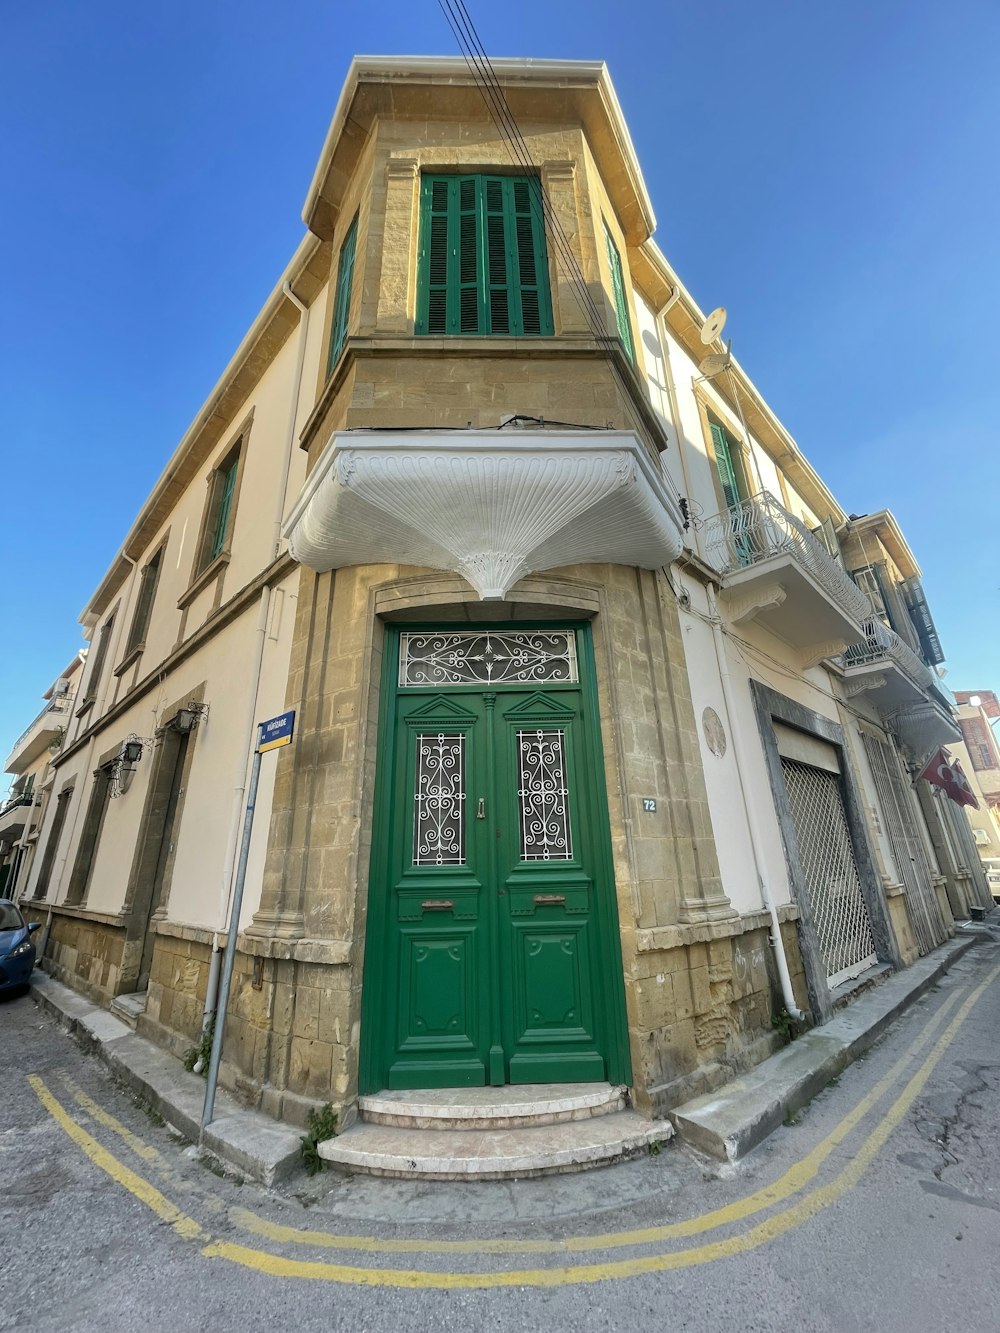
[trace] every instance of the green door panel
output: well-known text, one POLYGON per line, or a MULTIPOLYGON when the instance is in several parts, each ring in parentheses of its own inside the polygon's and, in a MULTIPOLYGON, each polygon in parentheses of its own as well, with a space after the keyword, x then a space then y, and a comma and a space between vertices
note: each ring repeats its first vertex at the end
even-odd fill
POLYGON ((388 652, 381 726, 364 987, 362 1090, 628 1078, 621 961, 593 682, 531 689, 506 687, 397 688, 393 652, 388 652))
POLYGON ((485 1064, 479 1053, 480 1027, 478 1012, 479 996, 476 927, 436 926, 431 929, 406 925, 399 932, 400 983, 398 992, 396 1058, 390 1067, 387 1082, 389 1088, 467 1086, 482 1086, 486 1081, 485 1064))

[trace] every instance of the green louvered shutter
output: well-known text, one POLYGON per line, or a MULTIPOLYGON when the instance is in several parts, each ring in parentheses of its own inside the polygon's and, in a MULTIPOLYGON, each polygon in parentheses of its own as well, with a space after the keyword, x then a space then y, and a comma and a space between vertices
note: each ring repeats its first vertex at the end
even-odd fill
POLYGON ((717 470, 727 508, 731 510, 738 509, 742 501, 728 438, 723 428, 715 423, 710 423, 715 455, 717 470))
POLYGON ((229 520, 233 499, 239 461, 237 457, 230 465, 221 480, 221 490, 219 507, 210 559, 213 559, 221 553, 225 544, 229 520))
POLYGON ((612 281, 617 322, 618 334, 631 361, 635 363, 635 353, 620 255, 605 221, 604 229, 607 252, 612 281))
POLYGON ((476 334, 551 335, 553 328, 539 182, 532 178, 470 176, 464 177, 424 177, 421 186, 421 242, 419 258, 416 332, 423 334, 476 334))
POLYGON ((338 361, 346 340, 352 288, 358 218, 356 214, 341 247, 339 257, 334 316, 327 373, 330 374, 338 361))
POLYGON ((729 438, 722 427, 712 421, 710 425, 713 440, 717 471, 727 509, 732 516, 734 550, 740 563, 744 565, 751 563, 760 543, 756 539, 755 518, 753 512, 742 510, 744 497, 741 492, 729 438))

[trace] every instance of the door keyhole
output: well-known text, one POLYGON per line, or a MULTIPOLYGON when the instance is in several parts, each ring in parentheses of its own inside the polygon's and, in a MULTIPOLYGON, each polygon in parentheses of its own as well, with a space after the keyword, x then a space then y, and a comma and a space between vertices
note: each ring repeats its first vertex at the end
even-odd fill
POLYGON ((480 797, 478 801, 476 818, 479 820, 485 820, 486 816, 485 809, 485 798, 480 797))

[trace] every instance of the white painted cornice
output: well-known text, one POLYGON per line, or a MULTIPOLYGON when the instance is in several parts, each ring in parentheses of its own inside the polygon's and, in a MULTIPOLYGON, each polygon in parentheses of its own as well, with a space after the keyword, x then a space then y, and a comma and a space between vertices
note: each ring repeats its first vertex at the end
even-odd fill
POLYGON ((581 563, 609 563, 651 568, 668 565, 682 553, 682 517, 655 464, 633 432, 481 431, 336 433, 321 455, 289 517, 285 530, 292 557, 321 573, 348 565, 376 563, 405 564, 461 573, 483 599, 503 599, 516 582, 530 573, 581 563))

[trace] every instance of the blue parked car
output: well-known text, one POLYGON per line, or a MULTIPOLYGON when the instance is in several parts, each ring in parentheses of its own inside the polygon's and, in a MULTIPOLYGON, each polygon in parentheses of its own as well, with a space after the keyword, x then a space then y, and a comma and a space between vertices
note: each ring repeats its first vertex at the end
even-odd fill
POLYGON ((27 924, 16 905, 8 900, 0 900, 0 995, 27 988, 35 962, 36 954, 35 943, 31 937, 38 928, 40 923, 27 924))

